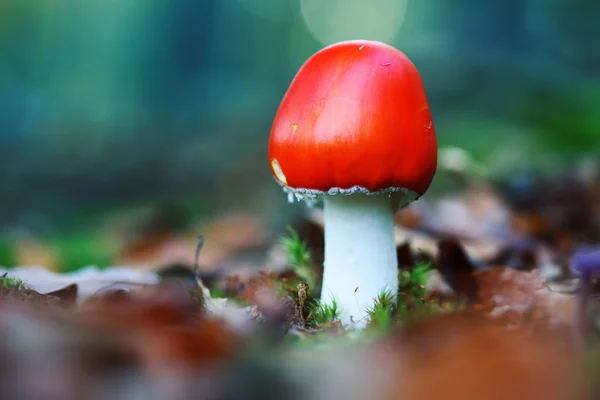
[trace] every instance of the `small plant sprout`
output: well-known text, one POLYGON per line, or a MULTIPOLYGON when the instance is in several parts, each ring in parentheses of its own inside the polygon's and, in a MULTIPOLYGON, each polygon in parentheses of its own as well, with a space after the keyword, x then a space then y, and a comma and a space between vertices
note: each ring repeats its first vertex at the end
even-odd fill
POLYGON ((310 288, 316 288, 316 280, 313 272, 311 268, 312 262, 310 251, 306 242, 301 240, 297 232, 289 225, 287 228, 289 236, 280 238, 280 244, 288 255, 292 267, 300 279, 306 282, 310 288))
POLYGON ((600 276, 600 248, 594 248, 592 249, 582 249, 576 252, 572 259, 571 266, 574 273, 580 277, 580 285, 578 307, 576 315, 577 320, 574 325, 575 329, 575 338, 577 345, 584 347, 588 345, 590 328, 589 304, 592 293, 592 284, 594 279, 600 276))
POLYGON ((343 311, 339 308, 337 300, 333 296, 327 304, 321 300, 316 299, 311 303, 308 319, 312 321, 315 325, 321 325, 334 322, 340 319, 341 313, 343 311))
POLYGON ((274 119, 268 145, 269 164, 274 178, 288 194, 289 200, 302 199, 311 204, 322 198, 325 232, 324 267, 321 300, 334 295, 343 310, 341 318, 343 324, 363 328, 369 319, 366 313, 381 290, 390 290, 394 296, 398 289, 398 267, 393 218, 394 211, 416 200, 428 190, 437 169, 437 142, 432 116, 422 80, 416 67, 405 54, 390 45, 370 40, 353 40, 330 45, 311 56, 299 70, 284 96, 274 119))

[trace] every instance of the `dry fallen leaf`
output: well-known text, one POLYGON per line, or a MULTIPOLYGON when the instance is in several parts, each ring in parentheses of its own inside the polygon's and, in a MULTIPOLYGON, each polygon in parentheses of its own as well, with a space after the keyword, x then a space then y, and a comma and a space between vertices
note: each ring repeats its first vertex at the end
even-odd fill
POLYGON ((546 286, 544 274, 538 269, 527 271, 520 271, 504 267, 496 267, 478 271, 474 274, 479 282, 478 304, 489 311, 493 316, 507 318, 516 323, 520 323, 532 318, 537 321, 546 321, 552 325, 571 326, 575 319, 575 296, 571 294, 563 294, 553 291, 546 286))
POLYGON ((8 270, 0 269, 0 274, 7 273, 9 276, 20 279, 27 283, 27 286, 41 293, 49 293, 63 289, 70 285, 77 284, 77 304, 81 303, 86 299, 104 288, 118 286, 123 287, 127 287, 133 290, 158 283, 159 279, 158 275, 153 272, 140 271, 136 269, 125 267, 113 267, 100 270, 101 269, 91 266, 74 272, 62 274, 53 272, 41 267, 19 267, 8 270))
POLYGON ((531 400, 535 399, 554 400, 571 400, 579 398, 574 379, 577 375, 573 357, 563 337, 548 332, 540 333, 534 336, 517 330, 508 330, 488 320, 468 313, 443 315, 407 328, 386 342, 381 353, 385 359, 391 363, 390 369, 396 378, 389 391, 387 399, 422 400, 442 399, 446 400, 497 399, 531 400))

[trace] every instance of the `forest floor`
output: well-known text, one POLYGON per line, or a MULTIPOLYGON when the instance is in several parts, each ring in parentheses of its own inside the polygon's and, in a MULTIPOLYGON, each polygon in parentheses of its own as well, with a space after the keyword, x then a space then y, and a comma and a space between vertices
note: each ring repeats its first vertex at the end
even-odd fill
POLYGON ((483 182, 461 173, 450 174, 462 186, 460 192, 430 200, 423 199, 396 214, 395 224, 400 283, 398 299, 382 294, 369 314, 369 325, 361 332, 341 326, 335 306, 318 302, 324 242, 321 211, 312 209, 286 232, 271 233, 257 217, 247 214, 224 215, 201 227, 172 228, 170 210, 162 211, 129 233, 113 262, 124 267, 101 268, 90 267, 67 273, 52 270, 53 260, 38 242, 21 251, 44 267, 21 266, 2 270, 0 282, 0 397, 12 399, 286 399, 535 399, 591 399, 600 397, 600 281, 595 286, 589 309, 589 326, 584 343, 577 311, 580 303, 579 278, 571 269, 571 256, 580 246, 600 243, 600 175, 581 176, 574 173, 527 181, 483 182), (200 273, 197 280, 194 271, 196 262, 200 273))

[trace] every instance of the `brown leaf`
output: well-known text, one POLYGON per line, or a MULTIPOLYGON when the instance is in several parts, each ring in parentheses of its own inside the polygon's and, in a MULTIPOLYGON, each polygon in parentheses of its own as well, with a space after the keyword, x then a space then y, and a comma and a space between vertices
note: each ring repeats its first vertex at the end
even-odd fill
POLYGON ((520 271, 504 267, 496 267, 484 270, 477 271, 475 275, 479 283, 479 307, 486 310, 493 316, 515 324, 532 323, 536 325, 541 324, 555 326, 569 327, 574 322, 575 296, 566 294, 562 294, 549 289, 545 284, 545 279, 539 268, 532 271, 520 271))
POLYGON ((529 271, 520 271, 505 267, 496 267, 478 271, 475 274, 478 283, 478 298, 480 303, 485 304, 492 304, 497 307, 502 306, 529 308, 532 304, 535 293, 543 287, 545 280, 543 276, 539 270, 529 271))
POLYGON ((398 333, 386 344, 388 356, 395 366, 389 368, 396 373, 396 380, 390 391, 389 399, 418 400, 466 400, 475 399, 498 400, 503 399, 526 400, 540 399, 551 400, 568 400, 577 398, 575 383, 572 379, 575 373, 573 358, 565 344, 565 337, 545 332, 534 336, 520 331, 503 329, 499 324, 471 313, 443 315, 409 327, 398 333))
POLYGON ((491 259, 486 262, 488 265, 495 266, 508 266, 515 269, 526 271, 530 271, 538 267, 539 258, 534 244, 526 240, 521 240, 504 247, 491 259))
POLYGON ((444 239, 439 241, 438 245, 439 251, 438 255, 437 266, 446 281, 458 295, 467 299, 473 301, 477 298, 478 286, 477 282, 474 276, 475 267, 468 258, 464 249, 458 240, 454 239, 444 239))
POLYGON ((77 303, 78 293, 78 284, 72 284, 60 289, 56 290, 47 294, 47 295, 56 297, 60 300, 63 307, 70 308, 75 307, 77 303))
POLYGON ((2 305, 44 307, 46 306, 53 307, 57 307, 61 306, 61 302, 59 298, 51 295, 42 294, 34 290, 24 287, 15 288, 2 285, 0 285, 0 304, 2 305))
POLYGON ((506 195, 514 212, 512 224, 515 232, 524 236, 532 236, 545 241, 551 244, 562 252, 570 252, 577 243, 587 243, 596 242, 600 240, 598 218, 593 217, 598 215, 593 201, 593 190, 589 188, 582 182, 573 176, 566 175, 536 180, 518 190, 506 189, 506 195))
POLYGON ((131 294, 120 291, 107 292, 86 306, 76 319, 86 327, 101 332, 109 332, 131 338, 131 343, 153 369, 160 369, 160 365, 197 365, 217 360, 232 353, 234 344, 234 336, 223 323, 208 319, 195 302, 187 288, 174 284, 161 284, 139 293, 131 294))

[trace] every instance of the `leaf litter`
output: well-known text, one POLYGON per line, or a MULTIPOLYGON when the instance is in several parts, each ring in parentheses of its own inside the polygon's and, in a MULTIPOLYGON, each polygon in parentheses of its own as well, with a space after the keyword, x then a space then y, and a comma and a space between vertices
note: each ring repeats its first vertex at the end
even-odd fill
MULTIPOLYGON (((482 185, 452 172, 465 185, 462 193, 418 203, 396 214, 395 223, 400 287, 397 299, 382 291, 369 314, 370 321, 365 331, 346 330, 339 320, 335 300, 320 302, 319 295, 324 243, 322 216, 316 208, 277 238, 250 216, 234 215, 205 226, 203 246, 197 246, 188 226, 185 230, 162 229, 164 219, 141 229, 121 252, 122 267, 98 268, 92 266, 67 274, 33 266, 4 269, 0 294, 0 392, 3 398, 220 399, 313 398, 372 399, 584 399, 597 397, 598 351, 580 353, 572 341, 578 282, 569 269, 569 257, 580 245, 596 243, 600 208, 597 183, 570 176, 524 183, 506 182, 482 185)), ((598 281, 590 316, 599 330, 598 281)))

